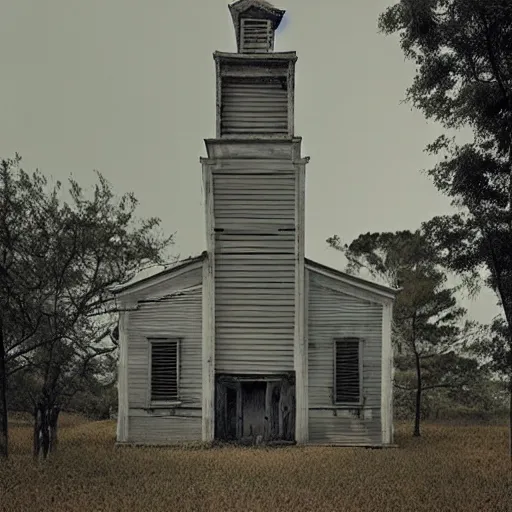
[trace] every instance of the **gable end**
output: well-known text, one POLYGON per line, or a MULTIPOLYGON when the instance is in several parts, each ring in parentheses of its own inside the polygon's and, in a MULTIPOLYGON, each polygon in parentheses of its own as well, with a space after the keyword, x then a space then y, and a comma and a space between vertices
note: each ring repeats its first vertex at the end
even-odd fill
POLYGON ((336 291, 362 299, 381 304, 388 304, 393 303, 399 290, 371 282, 331 268, 306 258, 305 261, 305 266, 307 270, 316 274, 324 277, 324 285, 336 291))

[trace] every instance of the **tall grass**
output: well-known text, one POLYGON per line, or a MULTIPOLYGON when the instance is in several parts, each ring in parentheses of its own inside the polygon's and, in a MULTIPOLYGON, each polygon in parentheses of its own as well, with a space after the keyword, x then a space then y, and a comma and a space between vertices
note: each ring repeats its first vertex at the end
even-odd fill
POLYGON ((266 449, 262 448, 219 448, 208 450, 165 448, 114 448, 115 426, 113 422, 83 422, 76 418, 64 417, 59 450, 51 460, 39 465, 32 462, 30 453, 31 425, 18 419, 12 430, 11 459, 0 466, 0 510, 7 511, 217 511, 323 512, 336 511, 388 511, 392 512, 477 511, 512 511, 512 480, 507 450, 507 426, 477 426, 425 425, 421 439, 410 438, 410 426, 400 425, 397 430, 398 449, 378 450, 315 447, 266 449))

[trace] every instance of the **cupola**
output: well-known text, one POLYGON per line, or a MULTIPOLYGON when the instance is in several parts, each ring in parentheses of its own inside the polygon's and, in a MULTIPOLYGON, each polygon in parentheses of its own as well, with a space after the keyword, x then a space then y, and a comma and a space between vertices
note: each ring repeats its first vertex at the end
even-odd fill
POLYGON ((233 19, 236 37, 238 53, 268 53, 274 51, 274 35, 286 11, 275 8, 268 2, 264 0, 238 0, 229 6, 230 11, 233 19))

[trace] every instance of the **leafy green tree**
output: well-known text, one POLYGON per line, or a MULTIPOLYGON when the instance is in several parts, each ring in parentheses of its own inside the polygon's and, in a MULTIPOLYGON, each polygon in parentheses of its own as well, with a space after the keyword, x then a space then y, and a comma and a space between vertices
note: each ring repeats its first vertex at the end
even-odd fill
POLYGON ((0 315, 0 377, 1 409, 4 456, 7 452, 7 418, 6 391, 7 375, 22 371, 31 372, 39 388, 34 398, 36 406, 34 412, 38 439, 43 441, 43 456, 51 449, 51 436, 55 434, 60 400, 72 393, 78 382, 83 382, 84 369, 96 358, 113 351, 115 347, 103 345, 115 321, 116 308, 108 290, 111 285, 129 278, 147 261, 160 263, 173 237, 163 237, 159 230, 159 219, 138 220, 135 216, 137 201, 132 193, 115 198, 109 183, 98 172, 98 181, 90 198, 73 179, 69 180, 70 203, 62 201, 60 182, 51 187, 40 173, 29 175, 19 167, 20 158, 2 162, 0 178, 0 278, 2 309, 0 315))
MULTIPOLYGON (((456 214, 436 217, 425 225, 426 234, 442 251, 445 266, 459 273, 475 291, 484 282, 496 292, 503 312, 506 329, 504 359, 511 349, 512 330, 512 205, 512 2, 508 0, 402 0, 389 8, 380 16, 379 27, 386 34, 399 34, 401 47, 406 57, 416 63, 416 74, 406 94, 407 101, 423 112, 426 118, 439 122, 447 130, 466 128, 472 131, 473 141, 462 145, 444 134, 427 147, 427 152, 439 157, 438 164, 428 171, 438 189, 452 199, 452 204, 457 209, 456 214)), ((512 458, 512 378, 508 369, 510 396, 510 453, 512 458)))
POLYGON ((364 268, 373 276, 385 278, 390 285, 402 287, 393 310, 393 338, 397 354, 395 362, 399 371, 395 383, 398 388, 415 392, 415 407, 414 436, 420 436, 422 397, 425 392, 441 388, 460 388, 470 380, 478 365, 474 359, 460 357, 458 351, 462 339, 467 336, 473 325, 462 323, 466 310, 458 306, 454 294, 456 290, 446 287, 446 275, 438 266, 435 253, 431 249, 420 230, 414 232, 404 231, 393 233, 369 233, 361 235, 349 244, 343 244, 337 235, 326 240, 330 246, 342 252, 348 260, 347 271, 353 273, 364 268))
POLYGON ((484 366, 495 378, 497 383, 504 384, 509 388, 511 379, 512 355, 508 325, 503 317, 497 316, 490 325, 485 326, 481 334, 469 347, 477 356, 485 361, 484 366))

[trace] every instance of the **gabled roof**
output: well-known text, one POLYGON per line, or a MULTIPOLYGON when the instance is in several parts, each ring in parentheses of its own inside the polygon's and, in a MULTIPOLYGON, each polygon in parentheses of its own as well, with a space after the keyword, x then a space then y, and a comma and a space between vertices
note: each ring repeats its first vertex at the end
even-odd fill
MULTIPOLYGON (((305 265, 308 269, 328 275, 328 276, 356 287, 362 288, 390 298, 394 298, 400 290, 366 280, 335 269, 319 263, 305 257, 305 265)), ((161 269, 155 271, 149 275, 143 271, 138 274, 128 281, 124 283, 111 288, 112 294, 117 294, 142 283, 149 284, 151 280, 161 277, 202 261, 206 256, 208 252, 204 251, 199 255, 190 257, 185 259, 179 260, 171 264, 159 267, 161 269)))
POLYGON ((124 291, 136 285, 143 283, 149 282, 154 279, 173 272, 198 262, 202 261, 206 255, 205 251, 197 256, 191 256, 187 258, 179 260, 169 264, 151 267, 138 273, 128 281, 111 287, 110 290, 114 295, 124 291))
POLYGON ((269 2, 265 0, 238 0, 229 5, 229 9, 236 26, 238 24, 239 16, 251 8, 265 12, 272 21, 274 30, 278 27, 285 13, 284 10, 276 8, 269 2))
POLYGON ((363 288, 376 293, 390 298, 394 298, 399 293, 400 289, 396 289, 391 287, 373 282, 347 273, 319 263, 305 257, 305 263, 306 267, 313 271, 316 271, 352 285, 356 287, 363 288))

